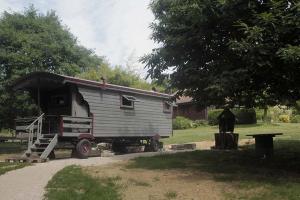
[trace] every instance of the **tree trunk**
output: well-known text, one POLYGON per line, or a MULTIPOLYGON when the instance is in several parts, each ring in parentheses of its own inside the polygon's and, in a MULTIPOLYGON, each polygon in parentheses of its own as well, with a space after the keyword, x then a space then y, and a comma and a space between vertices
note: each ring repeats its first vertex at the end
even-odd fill
POLYGON ((267 122, 267 119, 268 107, 265 107, 264 110, 263 121, 266 122, 267 122))

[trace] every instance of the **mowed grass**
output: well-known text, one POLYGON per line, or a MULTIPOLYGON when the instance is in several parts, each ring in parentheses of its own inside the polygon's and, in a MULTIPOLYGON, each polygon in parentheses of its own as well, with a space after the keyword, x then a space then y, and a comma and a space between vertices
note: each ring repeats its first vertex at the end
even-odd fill
MULTIPOLYGON (((26 149, 27 145, 26 143, 21 143, 5 142, 1 142, 0 145, 0 160, 3 161, 8 157, 12 157, 16 155, 14 154, 21 154, 26 149)), ((31 164, 26 163, 10 163, 0 162, 0 175, 1 175, 9 171, 10 171, 25 167, 31 164)))
POLYGON ((27 149, 27 143, 13 142, 0 142, 0 154, 11 154, 20 153, 27 149))
MULTIPOLYGON (((260 123, 252 125, 237 125, 234 132, 239 133, 239 139, 252 138, 247 136, 247 134, 270 133, 277 133, 279 132, 285 134, 282 136, 276 137, 276 139, 300 140, 300 123, 277 123, 267 124, 260 123)), ((173 135, 169 138, 163 139, 164 144, 173 144, 177 143, 179 144, 192 142, 196 142, 208 140, 214 140, 214 133, 218 133, 218 126, 212 126, 206 125, 208 126, 204 126, 196 128, 183 130, 174 130, 173 135)))
POLYGON ((133 163, 129 165, 130 170, 138 168, 153 170, 164 170, 177 169, 190 170, 194 173, 198 172, 211 174, 214 181, 225 183, 224 193, 225 199, 266 200, 277 200, 286 199, 293 200, 300 199, 300 142, 295 140, 280 140, 275 142, 275 152, 274 157, 266 159, 261 158, 256 156, 252 146, 243 148, 245 149, 238 151, 210 151, 212 150, 188 152, 174 154, 162 155, 151 157, 142 157, 134 159, 133 163))
POLYGON ((82 169, 78 166, 73 166, 66 167, 60 171, 55 175, 53 177, 48 183, 46 187, 46 191, 45 198, 49 200, 110 200, 117 200, 121 199, 119 194, 117 185, 113 179, 104 179, 100 180, 92 177, 82 171, 82 169))
POLYGON ((8 163, 0 162, 0 175, 1 175, 9 171, 10 171, 22 168, 29 165, 28 163, 8 163))

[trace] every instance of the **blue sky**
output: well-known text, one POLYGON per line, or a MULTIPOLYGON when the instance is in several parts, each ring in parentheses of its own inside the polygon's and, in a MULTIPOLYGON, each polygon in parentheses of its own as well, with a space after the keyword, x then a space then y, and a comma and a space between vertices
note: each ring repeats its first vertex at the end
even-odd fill
POLYGON ((154 18, 148 7, 150 0, 47 0, 0 0, 0 13, 5 10, 10 12, 17 11, 22 11, 32 3, 40 12, 46 13, 49 10, 55 10, 62 21, 78 39, 81 44, 88 48, 93 49, 98 55, 105 56, 112 65, 120 65, 125 66, 129 63, 136 71, 143 75, 145 74, 144 66, 138 62, 138 58, 149 52, 156 46, 150 38, 151 31, 148 26, 154 18))

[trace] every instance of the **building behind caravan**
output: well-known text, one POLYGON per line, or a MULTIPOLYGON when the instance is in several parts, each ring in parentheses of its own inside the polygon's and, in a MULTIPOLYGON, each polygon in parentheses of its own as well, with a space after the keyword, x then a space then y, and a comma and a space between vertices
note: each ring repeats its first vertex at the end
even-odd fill
POLYGON ((182 116, 188 118, 192 120, 207 120, 208 115, 207 111, 207 108, 198 108, 194 101, 193 103, 193 98, 188 96, 181 96, 176 99, 176 106, 173 107, 173 118, 175 118, 178 116, 182 116))

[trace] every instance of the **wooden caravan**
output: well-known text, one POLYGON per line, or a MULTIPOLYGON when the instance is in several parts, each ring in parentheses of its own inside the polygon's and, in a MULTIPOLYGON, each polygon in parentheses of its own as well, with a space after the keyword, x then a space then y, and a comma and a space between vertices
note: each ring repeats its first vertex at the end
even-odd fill
POLYGON ((28 118, 16 119, 16 132, 20 134, 25 132, 29 136, 28 149, 23 156, 37 155, 44 159, 51 155, 54 149, 58 144, 67 143, 72 144, 74 151, 78 156, 83 158, 88 156, 91 148, 91 142, 110 142, 115 150, 119 150, 128 145, 134 144, 138 145, 146 142, 146 149, 157 150, 159 138, 169 137, 172 132, 172 105, 170 102, 171 95, 166 94, 104 83, 44 72, 36 72, 27 75, 17 80, 13 86, 14 90, 21 90, 28 91, 31 95, 40 109, 40 116, 36 117, 29 116, 28 118))

